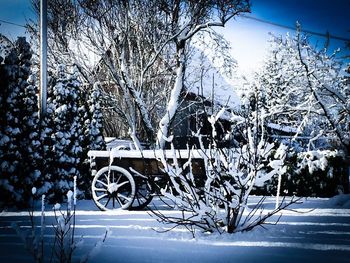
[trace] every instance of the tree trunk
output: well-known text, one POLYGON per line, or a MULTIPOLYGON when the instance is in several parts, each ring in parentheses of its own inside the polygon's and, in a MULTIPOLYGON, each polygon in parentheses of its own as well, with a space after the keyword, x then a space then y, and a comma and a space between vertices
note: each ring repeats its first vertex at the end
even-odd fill
POLYGON ((169 130, 172 123, 175 117, 179 104, 181 93, 184 87, 185 63, 185 41, 180 41, 177 45, 177 58, 178 58, 177 62, 176 79, 168 101, 167 106, 166 112, 162 119, 160 120, 157 135, 157 146, 160 150, 165 148, 165 144, 168 138, 169 134, 169 130))

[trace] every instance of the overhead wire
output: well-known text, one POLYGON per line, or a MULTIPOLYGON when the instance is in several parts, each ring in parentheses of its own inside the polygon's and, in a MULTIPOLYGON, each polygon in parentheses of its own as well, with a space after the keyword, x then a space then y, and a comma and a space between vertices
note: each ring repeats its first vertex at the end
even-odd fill
POLYGON ((0 19, 0 23, 4 23, 17 26, 20 27, 27 28, 25 26, 12 22, 0 19))
MULTIPOLYGON (((291 26, 281 24, 266 20, 254 17, 247 15, 243 15, 242 13, 241 17, 245 18, 259 22, 275 26, 288 29, 296 30, 296 28, 291 26)), ((323 37, 328 38, 335 39, 343 41, 350 42, 350 38, 346 38, 346 37, 332 35, 327 32, 325 35, 325 33, 321 33, 305 29, 301 29, 301 31, 306 33, 323 37)))

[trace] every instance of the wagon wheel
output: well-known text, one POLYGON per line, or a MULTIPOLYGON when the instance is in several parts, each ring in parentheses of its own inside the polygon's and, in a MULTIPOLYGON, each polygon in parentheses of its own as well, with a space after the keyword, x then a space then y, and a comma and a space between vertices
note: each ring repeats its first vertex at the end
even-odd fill
POLYGON ((146 207, 152 200, 153 199, 154 187, 151 180, 147 178, 137 177, 135 174, 136 190, 135 197, 131 207, 132 210, 140 210, 146 207))
POLYGON ((135 195, 135 182, 133 178, 130 173, 126 170, 120 167, 116 166, 112 166, 108 167, 105 167, 99 170, 96 174, 93 180, 92 185, 92 191, 93 199, 98 208, 105 211, 116 209, 128 209, 134 201, 135 195))

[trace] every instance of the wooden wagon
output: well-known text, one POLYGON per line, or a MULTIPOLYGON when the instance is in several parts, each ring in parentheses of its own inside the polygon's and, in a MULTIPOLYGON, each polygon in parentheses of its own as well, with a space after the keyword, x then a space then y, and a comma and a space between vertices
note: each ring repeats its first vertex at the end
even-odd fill
POLYGON ((157 193, 157 188, 164 186, 169 180, 164 168, 164 163, 160 159, 165 159, 167 163, 171 164, 175 157, 180 166, 191 158, 192 173, 200 180, 205 174, 205 169, 203 157, 203 153, 199 151, 179 150, 125 150, 113 149, 109 151, 89 151, 90 163, 93 177, 92 186, 92 191, 93 199, 98 208, 102 210, 125 209, 141 209, 148 205, 157 193))

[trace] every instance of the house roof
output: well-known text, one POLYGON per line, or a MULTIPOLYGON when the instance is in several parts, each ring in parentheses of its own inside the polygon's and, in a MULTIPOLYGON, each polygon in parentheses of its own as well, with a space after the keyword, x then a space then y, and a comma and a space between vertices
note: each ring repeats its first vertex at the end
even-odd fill
POLYGON ((298 129, 294 127, 290 126, 277 124, 273 123, 268 123, 267 126, 268 127, 274 130, 280 131, 283 132, 292 134, 296 134, 298 131, 298 129))
POLYGON ((195 48, 190 58, 190 62, 187 67, 186 71, 185 80, 185 84, 187 88, 187 92, 190 93, 195 94, 204 98, 208 101, 213 102, 215 106, 221 107, 226 107, 232 109, 238 108, 241 104, 239 97, 235 91, 234 85, 230 84, 220 69, 216 68, 210 60, 201 50, 195 48))

